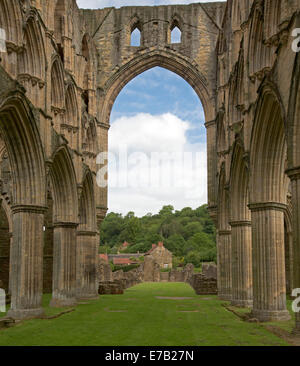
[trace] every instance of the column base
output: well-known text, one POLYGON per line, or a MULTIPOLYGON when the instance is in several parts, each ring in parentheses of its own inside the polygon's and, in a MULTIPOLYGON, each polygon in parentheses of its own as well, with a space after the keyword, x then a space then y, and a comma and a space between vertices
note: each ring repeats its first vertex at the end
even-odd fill
POLYGON ((232 298, 231 295, 219 294, 218 297, 220 300, 227 301, 231 301, 232 298))
POLYGON ((60 308, 67 307, 72 307, 77 305, 77 300, 75 298, 61 299, 52 298, 52 300, 50 302, 50 307, 60 308))
POLYGON ((43 318, 45 313, 43 308, 38 308, 36 309, 25 309, 13 310, 9 310, 7 313, 7 318, 11 318, 17 320, 30 319, 39 318, 43 318))
POLYGON ((97 300, 99 299, 99 295, 91 294, 92 295, 85 294, 87 295, 82 295, 77 297, 76 299, 79 301, 97 300))
POLYGON ((233 306, 245 308, 252 308, 253 306, 253 300, 231 300, 231 305, 233 306))
POLYGON ((275 311, 267 310, 252 310, 251 315, 252 317, 257 319, 262 322, 279 321, 286 321, 291 319, 291 316, 288 310, 275 311))

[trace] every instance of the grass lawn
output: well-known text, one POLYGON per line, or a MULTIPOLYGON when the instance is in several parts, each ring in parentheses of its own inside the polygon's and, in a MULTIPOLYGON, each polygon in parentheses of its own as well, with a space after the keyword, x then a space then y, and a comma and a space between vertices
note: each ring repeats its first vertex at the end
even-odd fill
MULTIPOLYGON (((99 297, 99 299, 77 306, 75 311, 50 320, 46 319, 27 320, 11 328, 0 330, 0 345, 49 346, 198 346, 247 346, 288 345, 285 341, 268 331, 260 324, 244 322, 235 315, 223 307, 221 301, 217 300, 216 296, 197 296, 189 285, 182 283, 143 283, 127 290, 124 295, 108 295, 99 297), (156 297, 187 297, 192 299, 160 299, 156 297)), ((53 309, 46 307, 47 315, 53 315, 63 310, 53 309)), ((50 295, 44 295, 44 302, 45 308, 50 300, 50 295)))

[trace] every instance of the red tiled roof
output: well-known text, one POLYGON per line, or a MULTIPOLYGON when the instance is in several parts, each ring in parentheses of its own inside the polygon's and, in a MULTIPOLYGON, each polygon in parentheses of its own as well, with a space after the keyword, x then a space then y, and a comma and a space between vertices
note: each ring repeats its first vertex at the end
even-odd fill
POLYGON ((107 263, 108 261, 108 255, 106 254, 101 254, 99 255, 100 259, 104 259, 107 263))
POLYGON ((113 258, 113 263, 116 265, 130 264, 131 262, 132 261, 128 258, 113 258))

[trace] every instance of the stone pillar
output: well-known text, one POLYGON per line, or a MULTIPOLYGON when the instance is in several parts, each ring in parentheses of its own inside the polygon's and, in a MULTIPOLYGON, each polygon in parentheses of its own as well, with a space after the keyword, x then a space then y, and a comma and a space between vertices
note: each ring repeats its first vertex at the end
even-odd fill
POLYGON ((205 125, 207 133, 207 160, 208 182, 208 202, 209 206, 212 210, 216 210, 217 204, 217 178, 216 180, 217 172, 217 167, 216 140, 216 120, 211 120, 213 121, 206 122, 205 125))
POLYGON ((251 229, 251 221, 236 221, 230 223, 232 230, 232 238, 231 242, 232 250, 232 295, 231 304, 235 306, 247 307, 251 307, 253 303, 252 273, 252 252, 251 229))
POLYGON ((252 222, 253 272, 253 316, 261 321, 267 321, 286 320, 290 319, 290 315, 286 308, 286 287, 285 264, 284 239, 284 211, 287 207, 283 204, 279 203, 257 203, 248 205, 251 211, 252 222))
POLYGON ((231 299, 232 284, 231 271, 231 230, 219 230, 217 235, 218 257, 218 296, 221 300, 230 301, 231 299))
POLYGON ((49 306, 56 307, 72 306, 76 305, 76 258, 77 240, 76 229, 79 224, 73 223, 54 223, 53 246, 54 246, 53 255, 53 288, 52 299, 49 306))
POLYGON ((8 312, 7 316, 16 319, 32 318, 42 316, 44 312, 42 308, 43 278, 43 228, 45 207, 21 205, 12 207, 13 237, 11 252, 11 268, 10 279, 11 301, 11 308, 8 312))
POLYGON ((77 234, 77 293, 77 299, 98 299, 97 264, 97 233, 89 231, 78 231, 77 234))
MULTIPOLYGON (((292 197, 292 202, 293 224, 293 289, 300 288, 300 166, 299 168, 293 169, 288 170, 287 173, 291 181, 292 197)), ((295 333, 300 334, 300 312, 295 314, 296 318, 296 322, 295 333)))

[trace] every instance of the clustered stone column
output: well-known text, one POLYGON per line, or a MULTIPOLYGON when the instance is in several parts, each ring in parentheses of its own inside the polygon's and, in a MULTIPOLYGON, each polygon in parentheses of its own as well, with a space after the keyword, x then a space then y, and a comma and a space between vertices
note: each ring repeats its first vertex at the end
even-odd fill
POLYGON ((77 240, 76 229, 78 225, 77 223, 69 223, 63 222, 63 223, 54 223, 54 231, 53 240, 54 244, 53 259, 53 293, 50 305, 54 307, 60 307, 76 305, 76 258, 77 240))
POLYGON ((231 244, 232 248, 232 254, 231 258, 232 264, 232 297, 231 302, 233 306, 251 307, 253 303, 252 278, 252 253, 251 230, 251 221, 235 221, 230 223, 232 230, 232 240, 231 244))
POLYGON ((284 213, 286 206, 281 203, 266 202, 268 203, 256 203, 248 205, 252 215, 252 235, 253 257, 253 309, 252 313, 254 317, 261 321, 267 321, 286 320, 290 319, 290 315, 286 308, 285 254, 284 251, 284 213))
MULTIPOLYGON (((293 285, 294 289, 300 288, 300 167, 288 170, 287 173, 291 181, 292 197, 293 224, 293 285)), ((296 322, 295 333, 300 334, 300 312, 295 314, 296 322)))
POLYGON ((220 299, 227 301, 231 301, 231 289, 232 285, 231 270, 231 230, 219 230, 217 234, 218 250, 218 295, 220 299))
POLYGON ((97 269, 97 265, 96 261, 97 257, 97 233, 90 231, 79 231, 77 234, 77 299, 98 299, 97 269))
POLYGON ((11 266, 13 269, 10 274, 11 308, 8 312, 7 316, 18 319, 39 317, 44 313, 42 306, 43 274, 43 228, 45 207, 21 205, 12 206, 13 234, 13 240, 11 254, 11 266))

